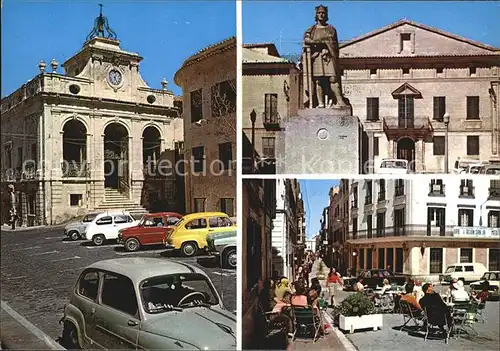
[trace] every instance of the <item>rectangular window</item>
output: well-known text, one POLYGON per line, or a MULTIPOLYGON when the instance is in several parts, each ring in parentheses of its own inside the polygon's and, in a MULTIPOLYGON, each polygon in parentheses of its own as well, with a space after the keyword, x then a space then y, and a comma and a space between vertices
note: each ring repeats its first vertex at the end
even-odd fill
POLYGON ((202 92, 202 88, 197 90, 190 93, 191 111, 191 122, 194 123, 202 119, 203 119, 203 115, 202 92))
POLYGON ((490 180, 489 195, 488 199, 495 199, 500 198, 500 180, 490 180))
POLYGON ((138 312, 137 298, 135 292, 134 285, 130 279, 121 275, 106 273, 104 277, 101 296, 101 303, 119 311, 123 312, 132 316, 136 316, 138 312))
POLYGON ((446 97, 444 96, 436 96, 438 97, 433 97, 434 108, 433 112, 433 119, 439 121, 443 121, 443 117, 446 111, 446 97))
POLYGON ((196 147, 192 148, 192 156, 194 164, 194 172, 203 172, 204 170, 204 163, 205 165, 204 159, 205 155, 204 154, 204 147, 202 146, 198 146, 200 147, 196 147))
POLYGON ((374 156, 378 156, 379 154, 379 137, 374 137, 373 140, 373 148, 374 156))
POLYGON ((445 228, 446 230, 445 221, 445 208, 439 207, 428 207, 427 214, 427 236, 431 236, 435 227, 439 228, 439 236, 445 236, 445 228))
POLYGON ((439 74, 443 74, 444 70, 444 68, 440 67, 438 68, 436 68, 436 73, 439 74))
POLYGON ((396 248, 396 260, 394 272, 403 273, 403 265, 404 259, 403 261, 404 256, 403 249, 401 248, 396 248))
POLYGON ((414 128, 414 96, 405 95, 398 98, 398 124, 400 128, 414 128))
POLYGON ((385 267, 385 248, 379 248, 378 251, 378 269, 384 269, 385 267))
POLYGON ((460 263, 472 263, 473 261, 473 249, 471 248, 461 248, 460 251, 460 263))
POLYGON ((265 107, 264 120, 264 124, 274 124, 278 123, 278 95, 276 94, 265 94, 265 107))
POLYGON ((469 120, 479 119, 480 118, 479 111, 479 96, 467 96, 467 114, 466 119, 469 120))
POLYGON ((376 75, 377 73, 377 69, 370 69, 370 75, 376 75))
POLYGON ((479 136, 467 136, 467 155, 471 155, 478 156, 479 154, 479 136))
POLYGON ((433 139, 433 155, 445 155, 445 137, 443 136, 434 136, 433 139))
POLYGON ((460 189, 460 196, 465 197, 473 197, 474 195, 474 193, 473 180, 469 179, 463 179, 461 180, 460 189))
POLYGON ((405 234, 405 208, 401 209, 394 210, 394 235, 397 236, 404 236, 405 234))
POLYGON ((458 212, 458 226, 468 227, 472 227, 473 225, 473 220, 474 210, 472 209, 459 209, 458 212))
POLYGON ((236 79, 231 81, 224 81, 216 84, 211 88, 212 102, 212 117, 219 117, 227 115, 236 111, 236 79))
POLYGON ((353 229, 352 231, 353 235, 353 239, 357 239, 358 219, 356 216, 354 219, 353 217, 353 229))
POLYGON ((405 194, 404 181, 403 179, 397 179, 395 183, 395 196, 402 196, 405 194))
POLYGON ((445 186, 442 179, 431 179, 431 183, 429 185, 429 196, 444 196, 445 194, 445 186))
POLYGON ((226 170, 230 169, 232 161, 233 161, 232 154, 232 143, 228 142, 229 143, 223 143, 219 144, 219 159, 220 169, 222 170, 226 170))
POLYGON ((391 248, 387 248, 386 259, 386 266, 391 266, 391 269, 393 269, 394 252, 393 250, 395 249, 391 248))
POLYGON ((70 206, 82 206, 82 198, 83 198, 82 194, 70 194, 70 206))
POLYGON ((378 121, 379 119, 379 98, 377 97, 369 97, 371 98, 367 98, 367 120, 370 121, 378 121))
POLYGON ((353 186, 353 201, 352 208, 358 208, 358 188, 357 186, 353 186))
POLYGON ((220 203, 220 211, 227 214, 230 217, 234 217, 234 199, 232 198, 221 198, 220 203))
POLYGON ((376 233, 377 237, 384 237, 385 235, 385 212, 379 212, 381 213, 377 213, 377 224, 376 233))
POLYGON ((489 250, 488 257, 489 265, 488 269, 491 271, 500 271, 500 249, 497 249, 491 248, 487 250, 489 250))
POLYGON ((194 211, 195 213, 200 212, 205 212, 205 203, 206 199, 204 198, 195 198, 194 201, 194 211))
POLYGON ((373 222, 372 224, 373 217, 372 215, 368 215, 367 218, 367 238, 372 238, 372 234, 373 222))
POLYGON ((379 182, 379 186, 378 201, 384 201, 386 198, 386 190, 385 179, 380 179, 379 182))
POLYGON ((359 250, 359 265, 361 269, 364 269, 365 268, 364 251, 364 250, 365 249, 361 248, 359 250))
POLYGON ((469 75, 472 76, 476 76, 477 72, 477 68, 475 67, 470 67, 469 70, 469 75))
POLYGON ((5 163, 6 169, 8 169, 12 168, 12 146, 10 145, 8 145, 4 147, 5 153, 5 163))
POLYGON ((403 75, 407 75, 410 74, 410 68, 403 68, 402 71, 403 75))
POLYGON ((366 187, 367 185, 365 200, 365 205, 370 204, 372 204, 372 182, 371 180, 366 182, 366 187))
POLYGON ((487 222, 488 227, 493 228, 500 228, 500 211, 496 210, 490 210, 488 214, 488 224, 487 222))
POLYGON ((17 150, 17 167, 20 168, 22 167, 23 159, 23 147, 18 147, 17 150))
POLYGON ((369 248, 366 249, 367 253, 367 256, 366 269, 372 269, 373 261, 373 250, 372 250, 369 248))
POLYGON ((273 137, 262 137, 262 156, 266 158, 274 158, 275 156, 275 138, 273 137))
POLYGON ((400 33, 400 53, 403 52, 409 53, 412 52, 411 47, 411 33, 400 33))
POLYGON ((430 274, 438 274, 442 273, 443 259, 443 249, 441 248, 430 248, 430 274))

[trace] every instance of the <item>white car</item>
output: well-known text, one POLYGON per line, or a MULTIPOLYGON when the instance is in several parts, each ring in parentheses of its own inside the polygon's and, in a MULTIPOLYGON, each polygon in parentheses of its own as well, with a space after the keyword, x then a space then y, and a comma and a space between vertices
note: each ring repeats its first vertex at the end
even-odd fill
POLYGON ((135 220, 128 212, 108 212, 106 213, 102 213, 95 217, 93 221, 88 225, 83 234, 83 237, 87 240, 92 241, 96 246, 100 246, 107 240, 117 239, 120 230, 131 227, 137 226, 140 220, 135 220))
POLYGON ((383 159, 381 163, 377 173, 382 174, 406 174, 410 173, 409 170, 409 164, 407 160, 403 159, 383 159))
POLYGON ((79 221, 75 222, 72 222, 67 225, 66 226, 64 230, 64 234, 72 240, 77 240, 83 238, 83 232, 84 234, 86 228, 96 217, 99 213, 99 212, 95 213, 90 213, 88 214, 79 221))

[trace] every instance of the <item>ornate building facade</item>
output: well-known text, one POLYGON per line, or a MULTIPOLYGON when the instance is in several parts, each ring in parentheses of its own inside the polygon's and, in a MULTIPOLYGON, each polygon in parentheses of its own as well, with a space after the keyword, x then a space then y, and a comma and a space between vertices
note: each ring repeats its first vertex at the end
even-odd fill
MULTIPOLYGON (((34 225, 55 224, 91 210, 117 209, 139 211, 160 206, 164 209, 183 211, 177 199, 175 175, 171 171, 176 159, 176 146, 183 141, 183 125, 174 102, 174 94, 167 90, 167 81, 162 81, 163 89, 155 89, 148 86, 141 76, 139 68, 142 57, 135 53, 122 50, 115 34, 110 30, 107 35, 94 29, 80 51, 63 63, 64 73, 59 73, 59 65, 54 58, 48 67, 42 60, 39 65, 40 73, 1 101, 2 180, 4 184, 14 184, 18 195, 18 213, 21 224, 34 225), (160 166, 167 170, 158 172, 160 166)), ((101 13, 97 20, 104 19, 101 13)))

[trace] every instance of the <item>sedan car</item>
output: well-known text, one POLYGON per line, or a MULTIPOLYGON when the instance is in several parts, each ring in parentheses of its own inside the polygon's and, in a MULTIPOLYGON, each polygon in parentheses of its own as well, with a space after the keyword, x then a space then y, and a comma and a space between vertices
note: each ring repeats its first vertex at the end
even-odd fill
POLYGON ((225 350, 236 349, 236 316, 225 309, 219 295, 210 279, 203 271, 187 264, 155 258, 135 257, 114 259, 97 262, 85 269, 80 276, 72 293, 70 301, 65 307, 61 321, 64 325, 63 338, 66 348, 143 349, 186 350, 225 350))
POLYGON ((477 293, 481 292, 483 284, 486 280, 489 284, 488 291, 490 300, 497 299, 498 301, 500 294, 499 295, 500 283, 500 271, 489 271, 484 273, 480 280, 470 284, 470 289, 477 294, 477 293))
POLYGON ((219 233, 209 234, 207 237, 208 250, 210 254, 216 258, 220 263, 221 267, 228 268, 236 269, 237 261, 237 232, 235 229, 234 231, 219 233))
POLYGON ((84 234, 87 226, 101 213, 98 212, 94 213, 90 213, 85 216, 79 221, 71 222, 67 224, 64 230, 64 234, 68 237, 73 241, 84 238, 84 234))

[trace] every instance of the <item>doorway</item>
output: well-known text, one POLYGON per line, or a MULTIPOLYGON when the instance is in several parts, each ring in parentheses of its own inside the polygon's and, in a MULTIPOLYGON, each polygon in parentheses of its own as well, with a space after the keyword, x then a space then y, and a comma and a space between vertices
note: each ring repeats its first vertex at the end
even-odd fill
POLYGON ((397 158, 400 159, 404 159, 408 161, 410 168, 411 171, 415 171, 415 143, 412 139, 405 137, 400 139, 397 143, 397 158))
POLYGON ((105 128, 104 135, 104 163, 105 185, 106 188, 111 188, 123 191, 128 190, 129 186, 128 163, 128 140, 129 138, 127 130, 122 124, 116 123, 112 123, 105 128))

